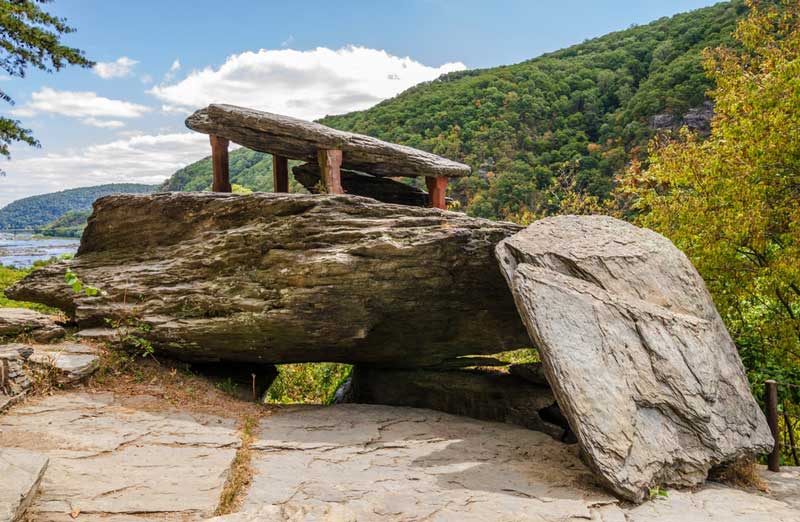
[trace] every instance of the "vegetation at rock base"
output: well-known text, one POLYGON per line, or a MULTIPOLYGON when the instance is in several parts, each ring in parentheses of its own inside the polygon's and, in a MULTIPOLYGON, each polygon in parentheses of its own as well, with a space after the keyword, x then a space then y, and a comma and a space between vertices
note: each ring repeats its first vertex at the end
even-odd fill
POLYGON ((57 311, 44 305, 33 303, 10 300, 4 295, 3 291, 27 275, 34 268, 22 269, 0 265, 0 307, 28 308, 46 313, 55 313, 57 311))
POLYGON ((328 363, 308 363, 306 364, 288 364, 278 365, 278 375, 268 391, 267 396, 267 402, 275 404, 304 403, 329 404, 340 385, 349 377, 352 367, 346 364, 328 363))
MULTIPOLYGON (((0 46, 0 69, 10 76, 24 78, 29 66, 47 72, 58 71, 68 65, 76 65, 82 67, 90 67, 95 64, 87 59, 81 50, 63 45, 60 40, 65 35, 75 31, 64 19, 53 16, 41 9, 40 5, 52 0, 16 0, 0 2, 0 34, 2 34, 2 46, 0 46)), ((34 146, 39 146, 39 142, 33 136, 30 130, 22 127, 20 121, 0 116, 0 155, 10 157, 9 144, 16 142, 22 142, 34 146)), ((13 100, 4 90, 0 89, 0 100, 13 104, 13 100)))
POLYGON ((127 193, 149 193, 155 190, 154 185, 132 184, 110 184, 72 189, 24 198, 15 201, 0 209, 0 230, 17 229, 50 229, 63 226, 53 222, 64 218, 64 226, 68 228, 74 227, 79 218, 75 215, 64 217, 69 212, 88 212, 97 198, 112 194, 127 193))
POLYGON ((678 140, 657 139, 652 141, 647 170, 635 164, 620 181, 616 194, 623 211, 640 224, 663 233, 688 255, 705 280, 719 310, 737 344, 757 396, 763 399, 763 381, 769 378, 795 386, 780 386, 780 400, 795 419, 793 429, 800 433, 800 307, 800 138, 800 5, 794 0, 774 2, 751 2, 752 14, 738 25, 735 36, 740 48, 721 47, 704 52, 704 66, 716 86, 710 93, 717 106, 711 135, 704 140, 684 129, 678 140))

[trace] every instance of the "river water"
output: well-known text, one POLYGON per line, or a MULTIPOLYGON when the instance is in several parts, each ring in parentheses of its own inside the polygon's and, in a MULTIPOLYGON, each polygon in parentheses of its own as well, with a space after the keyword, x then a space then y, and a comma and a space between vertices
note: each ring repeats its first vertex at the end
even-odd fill
POLYGON ((36 236, 29 233, 12 233, 0 232, 0 265, 24 268, 32 266, 35 261, 45 260, 65 254, 74 254, 77 250, 79 243, 79 238, 55 238, 36 236))

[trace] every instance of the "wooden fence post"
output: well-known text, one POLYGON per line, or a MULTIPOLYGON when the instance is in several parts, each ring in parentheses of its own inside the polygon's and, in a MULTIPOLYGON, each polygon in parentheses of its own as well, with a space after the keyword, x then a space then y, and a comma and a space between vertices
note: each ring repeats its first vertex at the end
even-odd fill
POLYGON ((777 407, 778 403, 777 382, 773 380, 765 380, 766 405, 768 425, 775 440, 774 450, 768 455, 768 469, 773 472, 780 472, 780 456, 781 452, 780 437, 778 426, 778 414, 777 407))

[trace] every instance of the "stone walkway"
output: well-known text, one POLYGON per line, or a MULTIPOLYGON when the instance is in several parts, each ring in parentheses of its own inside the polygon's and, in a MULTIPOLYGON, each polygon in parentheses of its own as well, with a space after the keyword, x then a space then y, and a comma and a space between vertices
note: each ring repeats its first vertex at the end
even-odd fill
MULTIPOLYGON (((237 513, 212 519, 216 522, 383 521, 568 521, 623 522, 800 521, 800 473, 796 469, 777 474, 766 473, 772 496, 711 484, 696 491, 669 491, 668 497, 635 507, 623 504, 600 488, 576 454, 576 446, 564 446, 544 434, 508 425, 467 419, 427 410, 381 406, 343 405, 328 407, 295 407, 263 418, 250 448, 254 476, 237 513)), ((31 522, 90 521, 139 522, 143 520, 192 521, 208 520, 214 513, 241 439, 232 419, 167 408, 160 399, 75 391, 27 401, 0 417, 0 467, 4 456, 27 451, 50 459, 39 492, 28 511, 31 522)))
POLYGON ((220 494, 240 441, 233 421, 223 418, 164 409, 154 398, 116 399, 110 394, 65 393, 23 403, 0 418, 0 454, 8 447, 39 453, 49 458, 49 464, 40 488, 40 493, 29 510, 31 521, 67 521, 196 520, 211 516, 217 506, 220 494))

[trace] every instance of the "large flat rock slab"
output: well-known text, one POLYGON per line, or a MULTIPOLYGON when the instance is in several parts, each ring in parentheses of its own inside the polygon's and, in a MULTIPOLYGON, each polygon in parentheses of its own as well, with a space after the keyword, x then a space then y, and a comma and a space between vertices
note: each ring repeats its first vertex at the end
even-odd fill
POLYGON ((261 511, 262 520, 296 520, 421 521, 538 521, 591 519, 602 505, 615 505, 617 501, 594 484, 591 472, 579 461, 575 446, 562 445, 545 434, 508 425, 468 419, 422 409, 348 404, 276 414, 263 421, 257 439, 251 446, 256 473, 241 511, 261 511))
POLYGON ((29 510, 33 521, 70 520, 70 514, 79 511, 81 520, 92 521, 108 520, 115 521, 132 520, 142 516, 147 520, 197 520, 209 517, 216 508, 231 463, 240 444, 234 422, 224 418, 164 408, 156 401, 141 397, 135 402, 118 400, 113 394, 68 393, 28 401, 0 418, 0 452, 5 448, 35 451, 49 458, 50 464, 41 486, 41 492, 29 510))
POLYGON ((28 336, 36 342, 48 342, 63 337, 66 331, 60 326, 50 317, 34 310, 19 308, 0 308, 0 338, 13 338, 22 335, 28 336))
POLYGON ((800 492, 797 470, 787 470, 780 474, 763 472, 770 493, 741 490, 713 483, 691 490, 668 490, 667 496, 638 506, 617 501, 598 486, 590 470, 579 459, 574 446, 562 445, 544 434, 498 423, 473 420, 423 409, 362 405, 339 405, 330 407, 299 408, 277 413, 263 420, 251 452, 256 473, 239 513, 211 519, 215 522, 474 522, 574 522, 591 520, 597 522, 708 522, 717 521, 756 522, 798 522, 800 515, 790 498, 800 492))
POLYGON ((664 237, 607 216, 562 216, 541 220, 499 244, 496 251, 520 313, 542 356, 545 372, 560 405, 578 439, 589 464, 614 492, 631 501, 641 502, 649 488, 660 484, 688 486, 703 483, 711 466, 740 457, 768 452, 774 443, 764 417, 752 395, 735 346, 717 312, 702 279, 686 257, 664 237))
POLYGON ((97 199, 78 253, 72 261, 44 266, 5 291, 17 299, 49 303, 75 315, 82 329, 105 324, 107 318, 128 322, 132 318, 148 327, 135 332, 175 358, 195 363, 224 361, 254 363, 343 362, 405 366, 430 366, 462 355, 491 354, 524 346, 530 342, 492 251, 498 241, 518 231, 520 227, 435 209, 401 206, 350 195, 172 193, 142 196, 122 195, 97 199), (63 281, 67 265, 85 282, 105 291, 101 296, 76 295, 63 281))
POLYGON ((0 448, 0 522, 15 522, 22 519, 35 496, 48 464, 48 458, 38 453, 12 448, 0 448))
POLYGON ((444 176, 455 177, 468 175, 471 170, 469 166, 417 149, 387 142, 369 136, 336 130, 320 124, 286 116, 231 105, 213 104, 190 115, 186 120, 187 127, 193 130, 226 138, 251 149, 317 163, 317 151, 321 149, 337 149, 343 152, 342 167, 381 176, 444 176))

